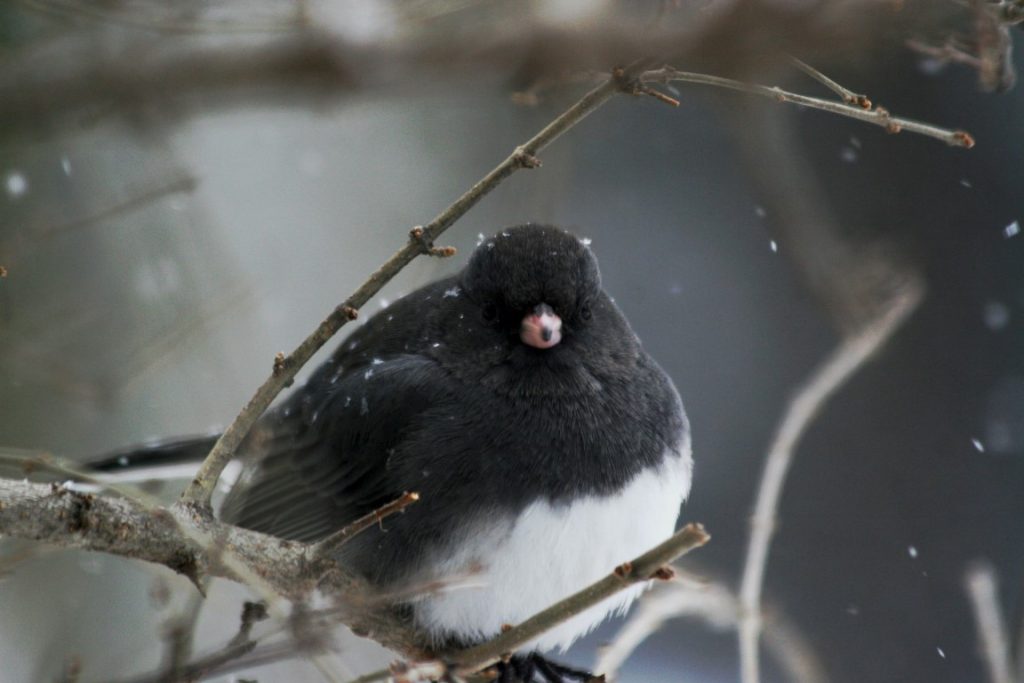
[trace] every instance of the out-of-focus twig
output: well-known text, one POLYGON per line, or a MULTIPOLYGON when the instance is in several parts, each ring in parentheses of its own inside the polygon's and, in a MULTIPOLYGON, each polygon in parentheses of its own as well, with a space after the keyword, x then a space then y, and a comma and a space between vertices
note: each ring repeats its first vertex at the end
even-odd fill
MULTIPOLYGON (((622 666, 640 644, 657 631, 669 620, 694 616, 716 630, 734 630, 738 622, 739 610, 738 597, 724 583, 690 579, 682 576, 676 581, 660 584, 642 598, 638 607, 609 644, 601 649, 594 669, 614 682, 622 666)), ((795 683, 822 683, 827 680, 824 668, 804 636, 777 610, 770 610, 766 616, 765 646, 767 650, 784 671, 786 680, 795 683)))
POLYGON ((980 655, 985 665, 990 683, 1014 683, 1009 644, 1009 633, 1001 611, 996 574, 992 566, 986 562, 978 561, 968 568, 964 578, 964 587, 972 608, 980 655))
POLYGON ((915 308, 920 300, 922 291, 909 288, 883 316, 857 334, 843 341, 811 375, 790 401, 767 454, 762 477, 759 484, 739 597, 741 614, 739 630, 742 679, 743 683, 756 683, 760 680, 758 661, 758 642, 761 631, 761 595, 771 538, 775 528, 776 513, 787 474, 797 446, 807 428, 835 392, 881 348, 915 308))
POLYGON ((781 241, 789 246, 786 252, 809 291, 814 294, 841 334, 839 346, 814 370, 789 401, 769 445, 757 491, 750 534, 739 593, 740 609, 739 640, 741 677, 744 683, 757 683, 760 679, 758 644, 762 630, 761 599, 770 545, 787 473, 805 431, 830 398, 883 347, 916 308, 925 293, 924 281, 915 267, 901 257, 900 252, 881 239, 866 241, 835 221, 818 188, 815 175, 800 156, 792 125, 774 108, 758 108, 748 112, 736 112, 733 130, 748 173, 781 241))

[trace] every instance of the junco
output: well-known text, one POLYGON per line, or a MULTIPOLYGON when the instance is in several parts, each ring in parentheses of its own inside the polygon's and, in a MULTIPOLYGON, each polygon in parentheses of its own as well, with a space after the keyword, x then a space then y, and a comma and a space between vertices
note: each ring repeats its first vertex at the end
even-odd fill
MULTIPOLYGON (((357 537, 340 550, 341 560, 385 591, 455 577, 472 577, 472 586, 427 595, 409 605, 415 625, 437 647, 464 646, 483 641, 608 574, 615 566, 661 542, 673 532, 681 504, 690 490, 692 465, 688 422, 673 383, 643 349, 621 312, 602 289, 596 259, 587 244, 557 227, 528 225, 506 229, 480 244, 461 273, 420 288, 375 315, 349 337, 308 381, 262 419, 240 450, 243 472, 222 509, 222 517, 239 525, 294 540, 314 541, 409 491, 420 493, 416 506, 357 537)), ((586 675, 547 660, 538 653, 567 647, 613 612, 623 612, 645 587, 637 585, 545 632, 502 669, 505 680, 574 681, 586 675)), ((189 449, 201 452, 209 440, 164 445, 164 456, 189 449)))

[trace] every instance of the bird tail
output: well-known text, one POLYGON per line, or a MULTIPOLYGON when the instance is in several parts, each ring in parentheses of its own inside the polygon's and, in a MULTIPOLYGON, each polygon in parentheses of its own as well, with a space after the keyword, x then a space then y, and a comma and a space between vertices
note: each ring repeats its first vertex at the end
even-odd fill
POLYGON ((139 444, 105 454, 84 463, 91 471, 102 473, 100 478, 110 483, 131 483, 161 480, 185 479, 193 476, 199 465, 212 448, 220 433, 206 435, 181 437, 139 444))

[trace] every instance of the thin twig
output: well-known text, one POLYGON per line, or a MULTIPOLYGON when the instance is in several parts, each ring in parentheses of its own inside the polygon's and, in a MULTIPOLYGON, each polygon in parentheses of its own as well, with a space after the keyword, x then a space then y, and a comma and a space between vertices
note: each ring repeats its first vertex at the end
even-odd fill
POLYGON ((452 659, 458 666, 456 673, 467 674, 473 673, 500 660, 502 656, 516 651, 556 625, 600 602, 629 586, 649 581, 667 564, 690 551, 707 543, 711 539, 701 525, 690 523, 667 540, 633 560, 617 567, 612 573, 571 596, 562 600, 484 644, 454 654, 452 659))
POLYGON ((845 340, 812 374, 791 400, 769 448, 758 490, 740 592, 740 614, 739 635, 742 683, 759 683, 758 641, 761 631, 761 596, 765 570, 779 502, 787 473, 797 447, 806 429, 828 400, 847 379, 866 363, 893 334, 919 303, 922 293, 913 286, 908 286, 901 296, 896 299, 889 310, 862 331, 845 340))
POLYGON ((847 104, 856 106, 866 110, 872 109, 872 101, 865 95, 856 93, 846 88, 823 73, 806 63, 792 56, 789 60, 799 69, 809 76, 840 96, 841 99, 847 104))
POLYGON ((979 646, 979 653, 985 665, 990 683, 1013 683, 1013 679, 1008 630, 1000 610, 997 580, 994 569, 987 562, 977 562, 969 568, 964 577, 964 587, 972 607, 979 646))
POLYGON ((640 81, 658 83, 685 82, 709 85, 729 89, 845 116, 882 127, 892 134, 904 131, 938 139, 952 146, 971 148, 975 143, 973 137, 965 131, 947 129, 908 119, 893 117, 887 110, 880 108, 868 110, 842 103, 789 92, 777 87, 746 83, 732 79, 705 74, 681 71, 667 66, 660 69, 649 71, 641 75, 640 81))
MULTIPOLYGON (((446 658, 455 665, 453 673, 457 676, 470 675, 489 666, 534 640, 546 631, 632 585, 649 581, 667 564, 693 549, 703 545, 711 538, 700 524, 688 524, 667 540, 633 560, 622 564, 607 576, 536 614, 520 624, 477 646, 450 654, 446 658)), ((390 678, 393 670, 388 669, 372 672, 349 683, 369 683, 390 678)))
POLYGON ((182 502, 207 510, 218 478, 251 428, 281 390, 290 384, 301 367, 342 327, 357 316, 359 309, 400 271, 419 255, 430 252, 432 243, 454 223, 504 180, 518 170, 539 166, 536 155, 620 90, 622 79, 614 77, 589 92, 523 145, 517 148, 504 160, 428 224, 414 229, 407 243, 389 259, 340 305, 290 354, 274 366, 274 370, 219 439, 182 495, 182 502))
POLYGON ((355 536, 373 526, 382 522, 385 518, 402 511, 415 502, 419 500, 419 494, 415 492, 407 492, 395 500, 361 517, 320 541, 312 548, 312 555, 317 558, 327 557, 331 555, 351 540, 355 536))

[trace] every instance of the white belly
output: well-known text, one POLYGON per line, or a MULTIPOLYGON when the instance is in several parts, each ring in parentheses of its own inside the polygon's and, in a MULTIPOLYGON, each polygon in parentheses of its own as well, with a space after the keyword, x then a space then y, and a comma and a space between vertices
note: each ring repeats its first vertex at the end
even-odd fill
MULTIPOLYGON (((435 577, 471 575, 472 586, 458 588, 429 597, 416 604, 415 615, 419 625, 438 638, 451 633, 469 639, 485 639, 498 634, 504 624, 516 624, 606 575, 615 567, 653 547, 673 533, 681 505, 691 486, 692 461, 688 437, 679 449, 669 454, 661 468, 644 470, 618 494, 604 497, 593 496, 559 507, 543 502, 532 503, 518 518, 487 521, 467 535, 468 542, 434 563, 435 577)), ((625 590, 552 629, 522 649, 545 651, 556 648, 567 649, 574 640, 590 631, 612 612, 622 613, 649 584, 640 584, 625 590)))

